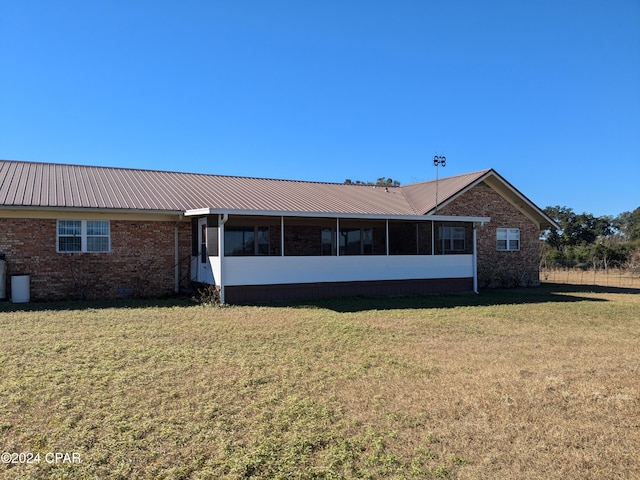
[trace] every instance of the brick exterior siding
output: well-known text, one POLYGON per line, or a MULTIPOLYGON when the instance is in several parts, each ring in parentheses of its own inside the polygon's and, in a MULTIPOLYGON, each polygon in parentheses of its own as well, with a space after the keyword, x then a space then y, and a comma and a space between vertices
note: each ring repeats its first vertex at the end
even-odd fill
POLYGON ((481 288, 521 286, 539 286, 539 230, 537 225, 492 189, 482 182, 437 211, 439 215, 487 216, 491 218, 490 222, 477 230, 478 275, 478 286, 481 288), (520 251, 498 251, 496 244, 496 228, 520 228, 520 251))
MULTIPOLYGON (((173 294, 175 285, 175 221, 110 220, 111 248, 110 253, 56 253, 57 219, 17 218, 0 218, 0 253, 6 254, 7 270, 7 295, 10 299, 10 276, 14 274, 30 274, 31 300, 51 300, 81 298, 95 299, 134 296, 159 296, 173 294)), ((491 217, 491 222, 477 229, 478 265, 478 284, 480 288, 510 286, 539 286, 539 230, 538 225, 484 183, 469 190, 438 210, 439 215, 491 217), (520 251, 498 251, 496 247, 496 228, 520 228, 520 251)), ((191 224, 183 221, 178 228, 179 262, 179 285, 182 290, 188 288, 190 280, 191 240, 191 224)), ((322 221, 316 221, 314 225, 286 226, 285 231, 297 233, 297 242, 306 245, 305 253, 320 254, 322 221)), ((270 231, 272 254, 280 254, 280 225, 271 225, 270 231)), ((419 248, 422 255, 431 250, 430 233, 426 231, 420 234, 428 241, 419 248)), ((287 244, 284 251, 288 254, 304 254, 297 250, 300 246, 287 244)), ((374 235, 375 250, 380 252, 380 237, 381 228, 374 235)), ((415 247, 414 228, 410 235, 415 247)), ((391 234, 397 226, 394 222, 390 227, 391 234)), ((333 228, 336 224, 332 221, 325 223, 333 228)), ((465 243, 471 246, 471 237, 465 243)))
MULTIPOLYGON (((14 274, 30 274, 31 300, 49 300, 83 298, 94 299, 128 296, 159 296, 173 294, 175 284, 175 265, 174 223, 161 221, 132 221, 110 220, 111 253, 56 253, 57 223, 54 219, 5 218, 0 220, 0 253, 6 254, 8 293, 10 299, 10 276, 14 274)), ((190 241, 190 225, 182 222, 179 226, 179 279, 181 288, 185 288, 189 281, 190 241)))

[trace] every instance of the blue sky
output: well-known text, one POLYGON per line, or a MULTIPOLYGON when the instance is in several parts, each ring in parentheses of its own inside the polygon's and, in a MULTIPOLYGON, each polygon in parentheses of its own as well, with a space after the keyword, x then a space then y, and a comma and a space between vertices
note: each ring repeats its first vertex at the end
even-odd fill
POLYGON ((477 1, 361 1, 353 0, 279 1, 0 0, 0 158, 335 182, 391 177, 405 183, 435 179, 434 154, 448 157, 440 177, 493 167, 539 206, 562 205, 597 215, 614 215, 640 207, 640 4, 637 0, 477 1))

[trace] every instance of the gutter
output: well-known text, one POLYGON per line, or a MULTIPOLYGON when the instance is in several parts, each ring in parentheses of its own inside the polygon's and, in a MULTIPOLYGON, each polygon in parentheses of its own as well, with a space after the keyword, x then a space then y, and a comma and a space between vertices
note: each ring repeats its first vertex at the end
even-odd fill
POLYGON ((207 208, 200 209, 188 210, 184 212, 185 217, 222 214, 227 215, 268 216, 277 217, 295 217, 318 218, 357 219, 396 220, 429 221, 454 221, 488 223, 491 217, 461 216, 439 215, 411 215, 387 213, 385 214, 376 214, 335 212, 293 211, 269 210, 239 209, 207 208))
POLYGON ((56 206, 4 205, 0 205, 0 209, 14 211, 27 211, 52 212, 94 213, 107 214, 113 213, 122 214, 144 214, 167 215, 174 215, 182 217, 185 211, 181 210, 142 209, 136 208, 129 209, 125 208, 99 207, 78 207, 56 206))
POLYGON ((479 293, 478 289, 477 266, 477 228, 474 222, 473 229, 473 251, 472 258, 473 280, 473 292, 477 294, 479 293))

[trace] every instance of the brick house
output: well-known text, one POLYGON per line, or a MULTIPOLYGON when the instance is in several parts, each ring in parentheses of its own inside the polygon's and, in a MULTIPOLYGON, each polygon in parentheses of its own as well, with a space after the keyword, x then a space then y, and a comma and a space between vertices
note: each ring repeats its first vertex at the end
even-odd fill
POLYGON ((187 289, 191 282, 217 285, 225 302, 238 303, 347 295, 371 295, 475 291, 483 287, 538 284, 539 233, 555 223, 493 169, 439 179, 437 206, 435 181, 396 187, 379 187, 99 167, 8 161, 0 164, 0 253, 5 255, 8 275, 30 274, 32 300, 166 295, 187 289))

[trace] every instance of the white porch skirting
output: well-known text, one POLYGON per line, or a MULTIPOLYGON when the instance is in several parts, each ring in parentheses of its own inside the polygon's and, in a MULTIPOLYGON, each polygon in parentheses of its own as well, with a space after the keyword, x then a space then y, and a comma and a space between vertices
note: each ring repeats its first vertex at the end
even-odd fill
MULTIPOLYGON (((223 257, 224 286, 286 284, 336 282, 371 281, 452 278, 473 278, 473 255, 428 255, 424 256, 410 255, 405 256, 385 255, 358 255, 356 256, 270 256, 223 257)), ((219 263, 218 257, 211 257, 212 264, 219 263)), ((219 270, 214 267, 213 271, 219 270)))

